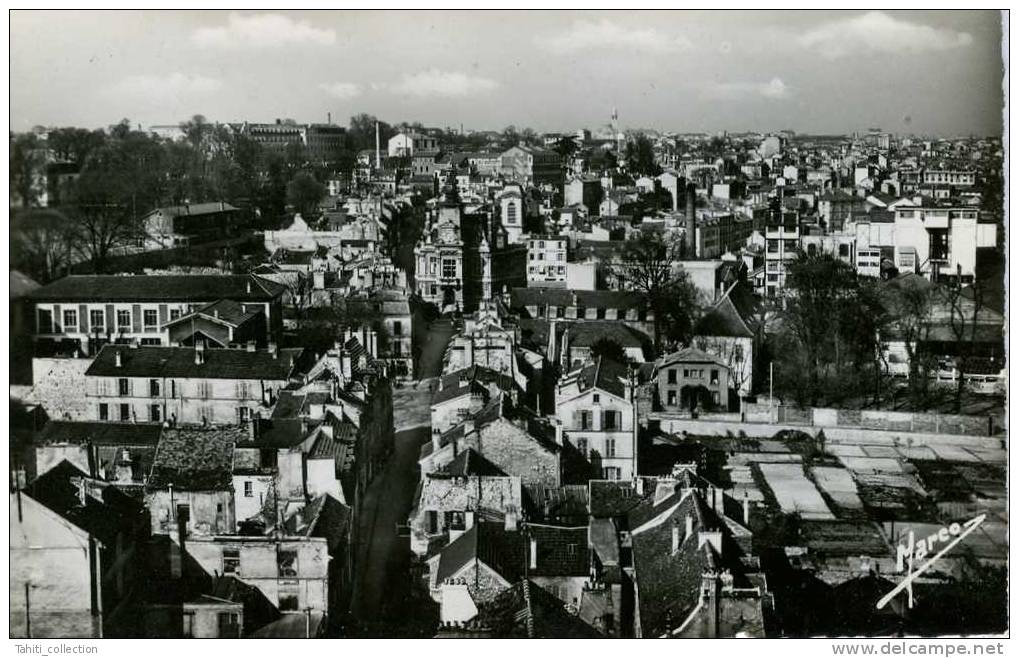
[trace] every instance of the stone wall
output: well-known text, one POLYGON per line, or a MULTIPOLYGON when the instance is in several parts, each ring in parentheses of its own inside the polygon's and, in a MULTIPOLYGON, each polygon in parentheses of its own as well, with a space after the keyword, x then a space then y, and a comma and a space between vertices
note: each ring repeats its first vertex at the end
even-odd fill
POLYGON ((780 424, 871 429, 915 433, 952 434, 964 436, 989 436, 991 432, 991 423, 988 416, 957 415, 904 412, 885 410, 836 409, 828 408, 800 408, 778 405, 772 407, 765 403, 748 403, 744 405, 745 422, 768 423, 774 421, 780 424))
POLYGON ((90 410, 86 392, 85 372, 92 363, 92 359, 82 358, 35 358, 33 362, 33 387, 27 401, 40 404, 52 420, 93 420, 97 412, 90 410))

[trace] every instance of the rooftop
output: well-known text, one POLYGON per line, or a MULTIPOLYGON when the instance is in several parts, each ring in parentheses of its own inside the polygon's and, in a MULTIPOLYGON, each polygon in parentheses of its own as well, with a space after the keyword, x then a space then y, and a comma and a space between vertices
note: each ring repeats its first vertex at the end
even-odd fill
POLYGON ((300 348, 281 349, 275 357, 268 351, 250 351, 238 349, 205 349, 202 363, 196 363, 196 349, 188 347, 138 346, 105 345, 84 374, 88 376, 123 377, 161 377, 215 379, 234 379, 286 381, 294 369, 301 363, 304 350, 300 348), (120 366, 116 364, 120 354, 120 366))
POLYGON ((167 301, 182 302, 209 302, 225 299, 240 301, 272 301, 282 296, 286 288, 275 282, 252 275, 70 275, 33 291, 26 296, 35 301, 72 301, 145 302, 167 301))

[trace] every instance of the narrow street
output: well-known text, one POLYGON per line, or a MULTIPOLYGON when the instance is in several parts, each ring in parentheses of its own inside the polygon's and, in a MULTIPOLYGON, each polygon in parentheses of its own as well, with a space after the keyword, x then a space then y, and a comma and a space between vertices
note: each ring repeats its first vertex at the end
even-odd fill
POLYGON ((410 578, 408 572, 411 556, 408 538, 397 536, 397 525, 406 523, 418 480, 417 462, 420 446, 429 439, 429 428, 425 426, 396 433, 394 452, 388 464, 369 487, 364 499, 359 531, 362 542, 358 548, 357 565, 351 608, 352 616, 366 626, 365 631, 367 635, 388 635, 397 633, 389 627, 396 621, 399 610, 392 607, 405 603, 410 593, 410 578))
POLYGON ((431 398, 430 379, 441 374, 443 353, 454 330, 450 320, 438 320, 430 326, 419 360, 419 373, 422 380, 394 390, 393 409, 396 432, 394 451, 385 467, 368 488, 364 498, 360 519, 357 566, 350 611, 359 626, 348 630, 350 635, 368 637, 411 637, 430 632, 434 629, 428 609, 433 604, 412 589, 411 556, 408 538, 397 535, 397 526, 407 523, 419 477, 417 462, 421 445, 430 439, 429 405, 431 398))

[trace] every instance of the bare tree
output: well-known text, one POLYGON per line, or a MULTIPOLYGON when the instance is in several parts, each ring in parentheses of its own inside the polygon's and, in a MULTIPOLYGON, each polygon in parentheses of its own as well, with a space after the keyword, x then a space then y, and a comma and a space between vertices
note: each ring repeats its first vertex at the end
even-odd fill
POLYGON ((665 340, 676 343, 687 343, 692 337, 692 332, 701 307, 698 293, 685 272, 675 266, 679 260, 679 242, 657 233, 642 231, 636 239, 627 242, 620 262, 612 267, 612 272, 623 284, 623 288, 644 294, 653 313, 654 341, 657 350, 661 350, 665 340))

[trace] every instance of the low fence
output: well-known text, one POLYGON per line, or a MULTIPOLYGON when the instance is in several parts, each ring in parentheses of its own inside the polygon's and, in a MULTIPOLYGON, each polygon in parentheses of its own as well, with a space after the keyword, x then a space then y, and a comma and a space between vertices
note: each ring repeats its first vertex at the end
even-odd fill
POLYGON ((989 416, 960 415, 872 410, 820 408, 802 408, 779 405, 772 406, 764 403, 744 403, 743 420, 747 422, 838 428, 854 428, 915 433, 991 436, 994 428, 993 417, 989 416))

